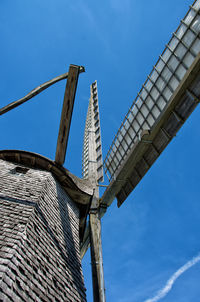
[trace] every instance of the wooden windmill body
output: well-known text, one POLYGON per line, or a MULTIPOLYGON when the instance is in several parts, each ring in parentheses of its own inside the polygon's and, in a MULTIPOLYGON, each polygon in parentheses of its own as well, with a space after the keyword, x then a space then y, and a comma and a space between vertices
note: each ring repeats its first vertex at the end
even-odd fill
POLYGON ((93 188, 87 180, 82 180, 73 175, 63 167, 65 156, 78 77, 80 72, 85 71, 82 67, 71 65, 68 73, 52 80, 36 88, 25 97, 1 109, 0 114, 5 113, 28 100, 57 81, 67 78, 56 152, 55 161, 31 152, 12 150, 0 150, 1 179, 0 183, 1 189, 0 199, 1 203, 1 276, 0 283, 1 288, 0 299, 6 301, 86 301, 86 296, 82 273, 79 246, 83 235, 90 202, 93 192, 93 188))
POLYGON ((57 81, 67 78, 67 82, 64 99, 56 151, 55 162, 34 153, 24 151, 8 150, 0 151, 0 157, 2 170, 1 185, 2 189, 0 197, 3 208, 3 227, 5 231, 2 238, 4 243, 1 256, 3 265, 1 270, 2 296, 8 299, 28 300, 49 301, 50 295, 59 301, 86 301, 80 260, 90 245, 91 249, 91 256, 94 302, 105 302, 105 293, 101 236, 101 219, 116 197, 119 208, 169 143, 199 103, 200 97, 200 23, 199 18, 200 0, 196 0, 193 4, 185 17, 167 45, 128 112, 113 141, 104 162, 105 171, 109 179, 109 184, 102 196, 99 196, 99 187, 103 179, 102 149, 97 86, 97 82, 92 83, 84 136, 83 159, 83 179, 78 178, 63 167, 67 145, 76 90, 79 74, 84 71, 83 67, 71 65, 68 73, 61 76, 38 87, 25 97, 1 109, 0 114, 5 113, 28 100, 57 81), (40 254, 22 256, 25 244, 29 254, 36 241, 39 247, 40 254), (41 283, 41 293, 37 292, 35 281, 44 280, 48 274, 50 281, 46 284, 41 283), (39 193, 31 188, 31 180, 42 184, 39 193), (53 257, 47 252, 42 256, 42 248, 47 250, 51 244, 54 251, 53 257), (58 265, 60 275, 53 271, 53 265, 58 265), (27 269, 32 271, 32 278, 26 274, 26 266, 28 262, 27 269), (32 288, 33 296, 28 295, 28 288, 32 288), (15 209, 15 216, 12 220, 12 205, 15 209), (43 237, 39 236, 37 226, 43 233, 43 237), (57 223, 53 223, 54 217, 58 217, 57 223), (6 220, 10 229, 6 229, 6 220), (10 237, 9 233, 18 234, 10 237), (20 213, 24 213, 22 220, 20 213), (62 283, 62 277, 66 282, 62 283), (45 289, 49 296, 45 295, 45 289), (50 199, 51 193, 54 198, 50 199))

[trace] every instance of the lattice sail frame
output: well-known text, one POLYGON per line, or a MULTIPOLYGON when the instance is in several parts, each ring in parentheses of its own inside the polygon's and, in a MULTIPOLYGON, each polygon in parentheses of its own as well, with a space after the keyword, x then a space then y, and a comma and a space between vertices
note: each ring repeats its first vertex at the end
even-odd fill
POLYGON ((104 181, 103 170, 103 164, 101 136, 100 120, 99 109, 98 97, 97 86, 97 81, 96 81, 90 85, 90 97, 85 126, 84 139, 82 159, 82 174, 84 179, 95 177, 95 179, 98 183, 104 181))
POLYGON ((128 154, 140 137, 143 130, 151 130, 160 118, 162 114, 166 109, 169 102, 174 93, 187 71, 191 66, 200 51, 200 0, 196 0, 193 4, 169 42, 166 46, 162 54, 138 94, 119 129, 113 141, 105 159, 104 164, 106 174, 109 173, 111 179, 115 178, 116 173, 119 169, 126 158, 128 154))

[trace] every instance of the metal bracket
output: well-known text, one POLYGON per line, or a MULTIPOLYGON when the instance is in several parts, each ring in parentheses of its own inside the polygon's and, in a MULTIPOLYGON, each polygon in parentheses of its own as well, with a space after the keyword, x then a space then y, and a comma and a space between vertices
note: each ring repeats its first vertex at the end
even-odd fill
POLYGON ((187 89, 186 91, 190 97, 191 96, 193 98, 194 98, 195 103, 200 103, 200 98, 195 95, 191 90, 187 89))

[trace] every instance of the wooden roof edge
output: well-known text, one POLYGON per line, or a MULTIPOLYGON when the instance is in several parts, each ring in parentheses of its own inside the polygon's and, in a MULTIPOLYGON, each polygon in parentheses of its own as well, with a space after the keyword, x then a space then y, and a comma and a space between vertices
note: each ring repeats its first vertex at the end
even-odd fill
POLYGON ((27 151, 21 150, 0 150, 0 159, 20 164, 27 166, 34 169, 39 169, 51 172, 61 184, 61 185, 71 198, 78 204, 83 205, 87 205, 90 203, 90 199, 93 193, 92 186, 89 180, 84 180, 77 177, 70 172, 62 166, 60 166, 50 159, 46 157, 39 154, 27 151))
POLYGON ((69 171, 70 170, 65 169, 67 174, 68 174, 68 175, 79 188, 80 189, 84 192, 91 196, 93 195, 93 187, 91 181, 88 179, 83 179, 76 176, 69 171))

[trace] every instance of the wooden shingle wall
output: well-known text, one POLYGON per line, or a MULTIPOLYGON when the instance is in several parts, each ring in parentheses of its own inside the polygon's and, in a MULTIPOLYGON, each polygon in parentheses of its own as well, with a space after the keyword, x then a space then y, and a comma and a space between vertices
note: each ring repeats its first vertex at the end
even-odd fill
POLYGON ((50 172, 31 169, 4 161, 0 159, 0 301, 78 301, 86 301, 85 289, 83 280, 80 256, 79 251, 79 211, 73 200, 72 202, 59 184, 53 177, 50 172))

